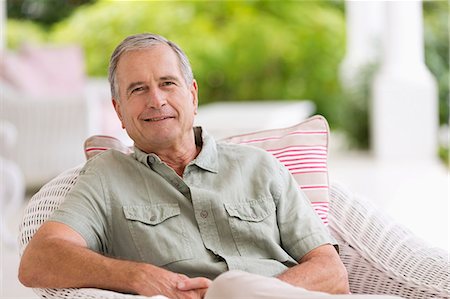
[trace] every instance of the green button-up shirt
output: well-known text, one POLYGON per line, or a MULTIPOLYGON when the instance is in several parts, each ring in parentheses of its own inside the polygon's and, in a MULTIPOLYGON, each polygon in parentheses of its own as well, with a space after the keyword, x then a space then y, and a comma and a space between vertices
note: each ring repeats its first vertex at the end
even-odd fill
POLYGON ((65 223, 83 236, 90 249, 118 258, 145 262, 193 277, 198 276, 213 278, 227 270, 236 269, 268 276, 274 276, 297 264, 303 255, 323 244, 334 244, 334 241, 289 173, 274 157, 263 150, 248 146, 219 143, 205 133, 198 130, 197 140, 203 148, 197 158, 187 165, 182 178, 154 154, 149 154, 135 148, 134 154, 128 156, 113 149, 100 154, 88 161, 82 170, 75 185, 50 220, 65 223))

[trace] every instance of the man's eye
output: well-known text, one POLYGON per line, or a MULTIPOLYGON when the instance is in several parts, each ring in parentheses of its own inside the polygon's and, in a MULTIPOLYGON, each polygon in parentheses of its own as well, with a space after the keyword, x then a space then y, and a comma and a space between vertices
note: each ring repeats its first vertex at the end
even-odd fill
POLYGON ((132 91, 132 93, 139 92, 139 91, 143 91, 144 89, 144 87, 136 87, 138 88, 134 88, 132 91))
POLYGON ((170 81, 166 81, 161 84, 164 86, 169 86, 174 84, 174 82, 170 81))

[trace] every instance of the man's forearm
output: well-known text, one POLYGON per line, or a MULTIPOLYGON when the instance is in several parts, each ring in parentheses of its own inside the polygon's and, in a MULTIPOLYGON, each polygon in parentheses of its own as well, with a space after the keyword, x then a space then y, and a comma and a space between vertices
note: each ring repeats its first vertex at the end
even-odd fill
POLYGON ((69 241, 57 239, 38 240, 32 244, 33 248, 31 251, 26 250, 22 259, 19 271, 19 279, 25 286, 39 288, 93 287, 113 290, 125 292, 134 292, 132 284, 134 273, 139 265, 133 262, 117 260, 103 256, 84 247, 74 245, 69 241))
POLYGON ((279 279, 291 284, 297 286, 313 291, 327 292, 333 294, 342 294, 349 293, 347 272, 337 254, 330 252, 330 249, 322 247, 312 255, 302 259, 299 265, 294 266, 278 276, 279 279))
POLYGON ((19 279, 25 286, 37 288, 79 288, 88 287, 104 289, 127 293, 131 293, 149 296, 158 295, 164 295, 170 298, 201 298, 210 284, 210 280, 202 277, 190 278, 182 274, 178 274, 150 264, 116 259, 104 256, 87 248, 86 243, 82 236, 66 225, 56 222, 46 222, 38 231, 28 245, 22 257, 19 272, 19 279))

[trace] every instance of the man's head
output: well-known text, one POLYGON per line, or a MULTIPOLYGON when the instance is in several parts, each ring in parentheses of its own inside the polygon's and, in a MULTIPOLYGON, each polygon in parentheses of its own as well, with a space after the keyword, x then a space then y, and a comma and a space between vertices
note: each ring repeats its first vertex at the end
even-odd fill
POLYGON ((195 145, 192 129, 198 103, 198 89, 187 58, 178 46, 157 35, 147 34, 140 34, 126 38, 117 48, 112 55, 109 76, 111 87, 113 104, 122 125, 137 147, 146 152, 162 153, 167 152, 173 152, 177 149, 190 148, 195 145))
POLYGON ((129 51, 144 49, 160 44, 166 44, 172 49, 179 59, 179 65, 184 77, 184 79, 187 85, 191 85, 194 79, 192 69, 188 58, 181 48, 174 43, 159 35, 150 33, 143 33, 129 36, 122 41, 116 48, 112 54, 110 60, 108 78, 111 90, 111 94, 114 99, 119 100, 119 91, 116 76, 117 66, 120 59, 123 54, 129 51))

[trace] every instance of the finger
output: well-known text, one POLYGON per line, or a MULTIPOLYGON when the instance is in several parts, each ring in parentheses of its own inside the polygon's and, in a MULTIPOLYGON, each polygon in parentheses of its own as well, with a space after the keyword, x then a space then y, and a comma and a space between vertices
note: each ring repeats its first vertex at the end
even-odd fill
POLYGON ((192 278, 183 280, 181 281, 177 284, 177 288, 180 290, 187 291, 191 290, 198 289, 208 288, 211 284, 211 280, 203 277, 195 277, 197 278, 192 278))
POLYGON ((183 280, 188 280, 191 279, 187 276, 183 274, 177 273, 178 280, 185 281, 183 280))

